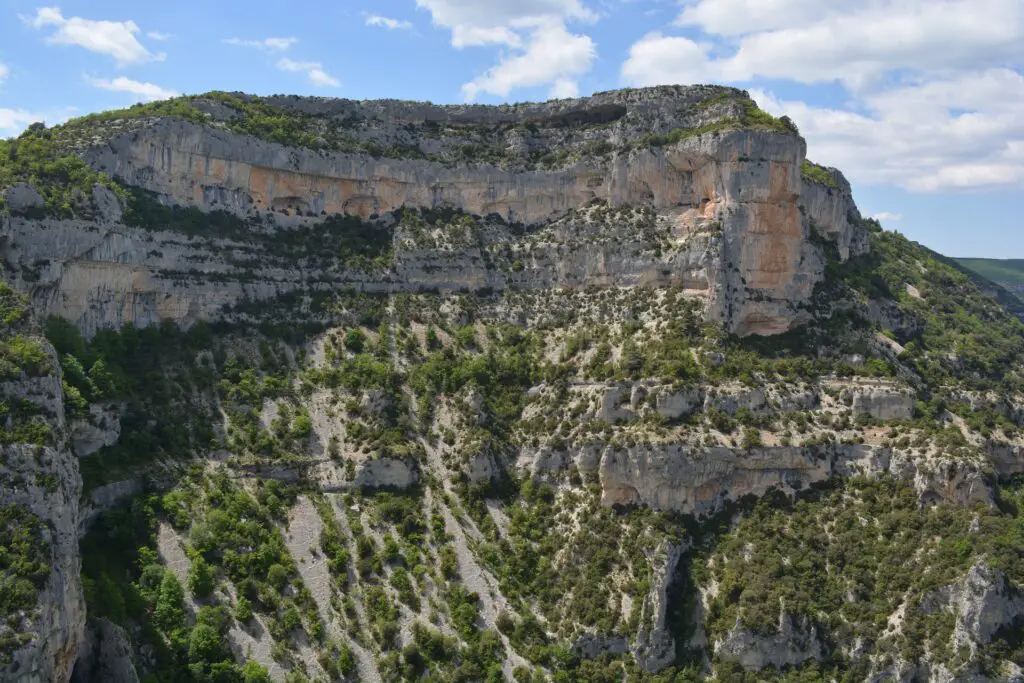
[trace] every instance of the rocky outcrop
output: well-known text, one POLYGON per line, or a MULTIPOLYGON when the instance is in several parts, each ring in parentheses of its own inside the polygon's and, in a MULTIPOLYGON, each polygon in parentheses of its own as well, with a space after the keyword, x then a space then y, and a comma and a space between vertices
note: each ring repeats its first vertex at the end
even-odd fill
POLYGON ((86 638, 72 677, 72 683, 140 683, 133 660, 133 649, 127 633, 119 626, 104 618, 91 619, 86 638))
MULTIPOLYGON (((627 422, 651 416, 652 412, 669 421, 718 410, 732 417, 744 411, 755 415, 778 415, 818 410, 823 408, 848 409, 852 417, 867 415, 881 421, 905 420, 914 417, 916 396, 912 388, 903 382, 887 379, 846 379, 824 378, 816 382, 769 384, 757 387, 746 386, 740 383, 678 385, 664 384, 649 380, 635 382, 621 381, 613 383, 576 381, 568 383, 568 398, 556 409, 564 411, 571 409, 573 417, 612 423, 627 422)), ((524 416, 530 418, 550 409, 550 402, 537 402, 527 407, 524 416)), ((535 388, 534 396, 554 396, 549 387, 542 385, 535 388)))
POLYGON ((850 407, 854 415, 867 415, 878 420, 908 420, 914 417, 916 402, 914 392, 907 387, 897 385, 887 380, 874 380, 861 379, 845 381, 831 381, 823 383, 827 389, 837 393, 840 401, 850 407))
POLYGON ((780 616, 777 631, 769 635, 757 633, 738 626, 727 633, 722 640, 714 643, 715 653, 723 659, 735 661, 748 671, 757 671, 770 667, 778 669, 798 665, 811 660, 823 660, 824 648, 816 628, 807 618, 797 621, 790 615, 783 612, 780 616))
MULTIPOLYGON (((5 383, 0 389, 6 401, 22 400, 31 402, 39 408, 51 431, 51 438, 45 445, 11 444, 0 447, 0 506, 19 505, 43 521, 45 538, 39 539, 49 547, 50 576, 38 593, 36 609, 18 616, 12 615, 0 627, 2 639, 15 638, 18 645, 10 654, 9 664, 0 668, 0 679, 34 683, 66 682, 72 672, 83 637, 86 616, 80 576, 81 561, 78 549, 79 498, 82 486, 75 457, 68 446, 60 371, 48 376, 5 383)), ((50 349, 52 367, 58 367, 55 353, 50 349)))
POLYGON ((977 646, 988 644, 999 630, 1012 625, 1024 616, 1024 595, 1019 588, 1011 585, 1003 572, 990 566, 983 561, 973 566, 962 579, 922 598, 921 610, 927 614, 942 610, 952 612, 956 618, 956 630, 953 637, 960 645, 969 645, 973 651, 977 646))
POLYGON ((834 242, 842 260, 868 252, 867 232, 859 227, 861 217, 852 197, 852 191, 849 183, 838 169, 831 168, 827 170, 834 186, 831 187, 804 176, 801 194, 801 205, 808 220, 815 231, 834 242))
MULTIPOLYGON (((180 234, 124 226, 120 201, 104 189, 93 197, 93 220, 36 220, 12 215, 1 228, 7 260, 35 274, 22 283, 45 310, 74 320, 87 331, 132 322, 140 326, 168 318, 186 326, 198 319, 222 318, 238 302, 268 300, 293 291, 349 285, 373 291, 652 285, 678 283, 708 299, 707 314, 739 334, 775 334, 809 320, 803 306, 824 274, 824 257, 809 238, 813 231, 836 243, 843 258, 862 251, 866 236, 844 180, 837 175, 840 190, 825 190, 800 176, 806 147, 799 135, 773 130, 726 130, 700 134, 701 126, 742 115, 741 94, 730 89, 694 87, 612 92, 586 98, 512 108, 454 108, 315 100, 279 100, 286 110, 342 111, 363 123, 347 132, 358 144, 420 150, 419 158, 374 157, 364 153, 291 148, 233 132, 216 121, 228 119, 223 103, 201 103, 215 120, 203 125, 172 119, 134 119, 109 125, 99 144, 85 143, 81 153, 92 166, 130 185, 154 192, 162 201, 274 223, 247 230, 284 231, 315 224, 332 213, 381 218, 381 229, 393 223, 388 214, 404 207, 453 207, 478 216, 496 216, 502 223, 546 225, 593 201, 652 210, 658 243, 645 250, 628 238, 604 245, 584 241, 577 250, 533 243, 516 265, 488 262, 487 244, 515 244, 510 231, 453 250, 424 249, 407 242, 408 233, 396 229, 393 265, 384 273, 320 272, 308 265, 267 266, 277 255, 270 249, 262 258, 243 237, 194 241, 180 234), (468 130, 490 139, 509 163, 443 163, 438 159, 469 140, 468 130), (560 168, 541 168, 526 160, 558 148, 573 153, 560 168), (643 144, 645 134, 693 131, 665 143, 643 144), (508 126, 516 135, 498 140, 494 125, 508 126), (458 125, 451 135, 436 135, 438 124, 458 125), (586 131, 587 148, 572 137, 574 128, 586 131), (720 105, 700 104, 718 97, 720 105)), ((18 188, 16 200, 32 188, 18 188)))
POLYGON ((1018 445, 989 445, 989 450, 996 473, 1001 477, 1011 477, 1024 472, 1024 446, 1018 445))
POLYGON ((629 652, 629 644, 626 638, 619 636, 603 636, 591 634, 583 634, 576 639, 571 648, 576 655, 586 659, 594 659, 603 654, 619 655, 629 652))
POLYGON ((34 187, 26 183, 17 183, 2 190, 0 197, 11 212, 17 215, 32 215, 37 212, 41 212, 45 207, 45 199, 34 187))
POLYGON ((83 536, 102 513, 127 499, 140 494, 145 490, 145 480, 141 477, 136 477, 131 479, 114 482, 97 487, 88 492, 88 503, 81 508, 79 518, 79 535, 83 536))
POLYGON ((357 466, 355 485, 360 488, 392 488, 404 490, 411 488, 419 481, 420 475, 419 470, 414 461, 387 457, 366 459, 357 466))
POLYGON ((87 456, 104 447, 115 444, 120 437, 121 430, 120 419, 120 411, 115 407, 107 407, 91 404, 87 415, 82 418, 73 420, 70 425, 70 434, 74 447, 75 453, 80 457, 87 456))
POLYGON ((478 453, 470 457, 466 467, 466 475, 470 484, 480 484, 496 481, 502 477, 505 471, 500 462, 498 456, 488 451, 484 452, 478 453))
POLYGON ((668 591, 675 578, 676 570, 683 553, 687 548, 681 543, 668 543, 647 556, 652 568, 650 583, 652 589, 643 599, 640 624, 632 650, 638 665, 647 672, 658 672, 675 663, 675 640, 667 628, 668 606, 668 591))
POLYGON ((688 514, 703 515, 715 512, 726 502, 738 500, 747 495, 761 496, 771 488, 794 491, 835 476, 873 476, 887 472, 912 484, 923 500, 941 500, 961 505, 994 504, 991 483, 984 473, 984 464, 929 458, 880 446, 847 444, 837 445, 760 447, 749 449, 725 447, 700 447, 668 443, 624 447, 595 442, 557 451, 548 447, 522 448, 516 464, 520 470, 544 477, 563 471, 574 465, 582 472, 597 472, 600 478, 602 504, 608 505, 646 505, 658 510, 672 510, 688 514))

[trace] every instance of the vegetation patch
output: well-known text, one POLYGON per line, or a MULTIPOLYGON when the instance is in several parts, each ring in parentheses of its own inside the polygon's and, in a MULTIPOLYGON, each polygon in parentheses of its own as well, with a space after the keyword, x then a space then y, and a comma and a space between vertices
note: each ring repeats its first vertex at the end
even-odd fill
POLYGON ((768 639, 777 632, 781 611, 799 622, 817 625, 830 663, 842 670, 858 664, 845 656, 843 647, 859 639, 870 650, 916 662, 927 653, 931 660, 961 667, 963 654, 952 648, 952 616, 942 610, 921 609, 931 594, 963 577, 974 563, 982 560, 1003 571, 1018 585, 1024 578, 1024 523, 1017 511, 1021 500, 1019 487, 1002 491, 1009 514, 983 507, 976 509, 945 505, 922 505, 916 492, 906 484, 886 479, 835 481, 831 486, 795 501, 781 495, 766 495, 733 531, 717 541, 691 564, 693 586, 715 586, 705 620, 710 640, 722 640, 733 628, 745 629, 768 639), (889 627, 890 616, 902 609, 902 625, 896 631, 889 627))
POLYGON ((839 185, 832 173, 825 167, 808 160, 804 160, 801 167, 802 176, 807 179, 834 190, 839 190, 839 185))
POLYGON ((21 505, 13 504, 0 507, 0 611, 3 615, 3 623, 0 627, 0 664, 9 664, 12 652, 25 642, 27 635, 23 630, 25 618, 31 619, 37 606, 39 590, 43 588, 50 576, 51 545, 43 521, 21 505))

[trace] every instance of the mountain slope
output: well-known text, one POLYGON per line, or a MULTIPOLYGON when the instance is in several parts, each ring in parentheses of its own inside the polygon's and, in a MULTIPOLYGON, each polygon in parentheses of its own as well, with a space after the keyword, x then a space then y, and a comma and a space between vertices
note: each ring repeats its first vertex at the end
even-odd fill
POLYGON ((1016 292, 1024 291, 1024 260, 1001 259, 958 258, 957 260, 960 264, 1001 285, 1011 291, 1016 292))
MULTIPOLYGON (((842 173, 810 164, 795 126, 760 112, 742 90, 699 86, 620 91, 544 104, 476 108, 213 93, 89 117, 52 129, 33 128, 0 149, 4 278, 28 295, 60 360, 69 444, 81 474, 81 563, 89 623, 68 617, 83 642, 74 680, 558 680, 1006 680, 1019 673, 1024 541, 1018 478, 1024 469, 1024 324, 953 263, 859 215, 842 173)), ((30 637, 19 651, 41 670, 47 656, 30 637)))

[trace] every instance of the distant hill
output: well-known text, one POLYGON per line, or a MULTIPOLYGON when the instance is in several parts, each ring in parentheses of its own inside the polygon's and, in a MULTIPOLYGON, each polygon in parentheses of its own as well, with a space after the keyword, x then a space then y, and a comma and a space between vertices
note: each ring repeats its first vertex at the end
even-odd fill
POLYGON ((959 269, 969 275, 979 288, 994 298, 1024 321, 1024 259, 951 258, 941 257, 948 264, 959 269))
POLYGON ((957 258, 956 261, 986 278, 995 282, 1019 296, 1024 294, 1024 259, 1009 259, 1005 260, 976 258, 957 258))

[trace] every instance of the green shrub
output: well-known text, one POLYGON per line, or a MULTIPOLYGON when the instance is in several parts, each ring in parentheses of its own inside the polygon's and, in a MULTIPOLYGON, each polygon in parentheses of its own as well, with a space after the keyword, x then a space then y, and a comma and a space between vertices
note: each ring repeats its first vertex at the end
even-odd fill
POLYGON ((38 593, 50 576, 50 547, 49 536, 41 519, 22 506, 13 504, 0 507, 0 592, 0 611, 5 619, 22 610, 30 610, 35 607, 38 593))
POLYGON ((190 565, 188 577, 188 585, 189 589, 194 596, 200 599, 208 598, 213 592, 217 583, 215 571, 204 558, 200 556, 195 558, 190 565))
POLYGON ((805 159, 802 163, 801 170, 803 177, 832 189, 839 189, 838 183, 830 171, 826 168, 805 159))

